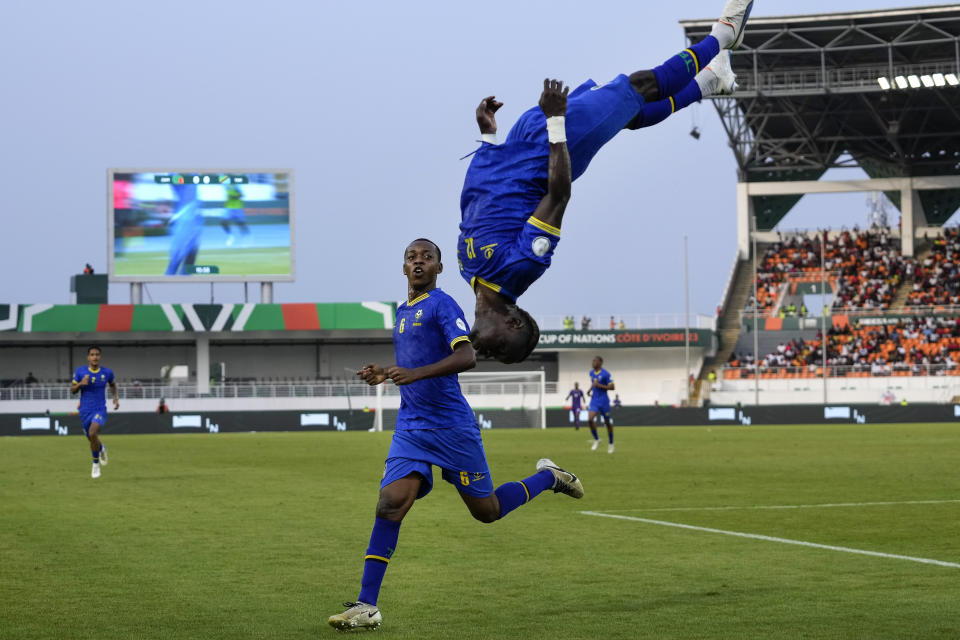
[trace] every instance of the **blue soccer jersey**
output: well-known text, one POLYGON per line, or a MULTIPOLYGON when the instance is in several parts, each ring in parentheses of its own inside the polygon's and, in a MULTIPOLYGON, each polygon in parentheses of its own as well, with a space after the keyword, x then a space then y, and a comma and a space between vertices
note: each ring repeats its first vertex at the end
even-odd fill
POLYGON ((176 213, 171 217, 170 260, 164 275, 179 275, 186 274, 185 267, 185 262, 191 253, 196 253, 199 249, 199 245, 204 226, 203 212, 197 194, 197 186, 192 184, 174 185, 174 190, 178 197, 178 207, 176 213))
POLYGON ((114 382, 114 374, 112 370, 105 367, 101 367, 94 371, 87 366, 81 366, 76 369, 73 380, 78 383, 86 376, 89 376, 88 384, 80 388, 80 404, 79 413, 86 414, 100 412, 106 412, 106 388, 108 384, 114 382))
MULTIPOLYGON (((474 288, 478 285, 487 286, 514 301, 549 268, 561 231, 531 215, 547 192, 549 148, 544 114, 538 105, 524 113, 511 130, 503 144, 496 145, 484 143, 474 155, 467 172, 461 197, 461 221, 457 252, 462 277, 474 288)), ((569 95, 566 122, 567 145, 571 161, 572 179, 578 178, 601 147, 618 133, 643 107, 643 99, 631 86, 627 77, 622 74, 610 83, 598 85, 592 81, 584 83, 569 95)))
POLYGON ((602 409, 609 410, 610 404, 608 390, 595 387, 592 387, 592 383, 595 381, 606 386, 612 382, 612 377, 606 369, 602 368, 598 371, 590 370, 589 374, 591 382, 592 391, 590 406, 590 410, 602 409))
MULTIPOLYGON (((415 299, 399 304, 393 333, 396 365, 407 368, 415 368, 435 363, 451 354, 455 346, 464 341, 469 342, 469 329, 460 306, 447 294, 437 287, 415 299)), ((478 427, 473 412, 463 395, 456 374, 420 380, 411 384, 400 386, 401 402, 396 429, 431 429, 461 427, 478 427)))
POLYGON ((583 401, 584 395, 582 389, 574 389, 570 391, 567 397, 571 399, 571 404, 574 409, 579 409, 583 401))

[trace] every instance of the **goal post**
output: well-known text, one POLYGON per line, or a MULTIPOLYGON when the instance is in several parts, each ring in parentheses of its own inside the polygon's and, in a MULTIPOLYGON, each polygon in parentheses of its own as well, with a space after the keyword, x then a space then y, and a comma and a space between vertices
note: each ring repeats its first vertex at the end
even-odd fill
POLYGON ((482 428, 497 427, 504 427, 546 428, 546 411, 545 396, 546 390, 545 371, 532 371, 504 372, 469 372, 459 374, 459 381, 465 397, 477 415, 482 428))

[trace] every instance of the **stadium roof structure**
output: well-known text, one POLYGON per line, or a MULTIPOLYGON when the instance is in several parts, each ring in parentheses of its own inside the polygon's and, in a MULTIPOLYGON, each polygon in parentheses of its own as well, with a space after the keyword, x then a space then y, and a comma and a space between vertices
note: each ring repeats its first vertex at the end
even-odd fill
MULTIPOLYGON (((874 180, 861 181, 867 188, 855 190, 883 190, 903 213, 903 196, 917 190, 907 205, 918 211, 918 219, 934 225, 943 224, 960 206, 960 65, 960 4, 858 12, 751 18, 743 45, 731 56, 740 87, 733 96, 713 99, 738 162, 740 183, 747 183, 757 230, 772 230, 807 190, 785 188, 785 182, 818 180, 829 168, 860 167, 874 180), (922 177, 923 186, 897 187, 907 183, 888 180, 922 177), (781 182, 779 190, 755 183, 781 182)), ((681 24, 689 41, 695 42, 707 35, 715 20, 683 20, 681 24)))

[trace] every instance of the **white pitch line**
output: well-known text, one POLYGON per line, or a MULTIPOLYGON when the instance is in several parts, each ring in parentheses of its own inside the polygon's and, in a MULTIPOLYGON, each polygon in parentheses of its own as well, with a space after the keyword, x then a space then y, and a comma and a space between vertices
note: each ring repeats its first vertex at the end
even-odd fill
POLYGON ((716 511, 739 510, 773 510, 796 509, 852 507, 914 505, 947 504, 960 503, 960 499, 940 500, 889 501, 865 502, 833 503, 787 505, 759 505, 737 506, 702 507, 639 508, 623 509, 612 509, 607 511, 634 512, 660 512, 683 511, 716 511))
POLYGON ((648 519, 622 515, 587 511, 580 511, 582 515, 610 518, 684 529, 780 543, 849 553, 884 558, 905 560, 920 563, 955 568, 960 568, 960 564, 931 559, 878 552, 816 543, 741 532, 730 531, 671 522, 648 519))

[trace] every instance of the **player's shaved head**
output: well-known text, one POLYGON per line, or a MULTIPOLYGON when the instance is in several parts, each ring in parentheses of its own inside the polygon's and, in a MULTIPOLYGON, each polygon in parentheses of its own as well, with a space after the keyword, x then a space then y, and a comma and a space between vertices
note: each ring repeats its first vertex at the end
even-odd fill
POLYGON ((503 364, 512 364, 524 361, 538 345, 540 332, 538 325, 529 313, 515 305, 509 305, 506 314, 478 315, 475 321, 471 339, 477 352, 481 355, 494 358, 503 364))
POLYGON ((425 238, 417 238, 408 245, 407 248, 408 249, 414 244, 420 242, 428 243, 432 245, 435 249, 437 254, 437 261, 441 263, 441 251, 439 247, 436 243, 429 239, 425 238))

